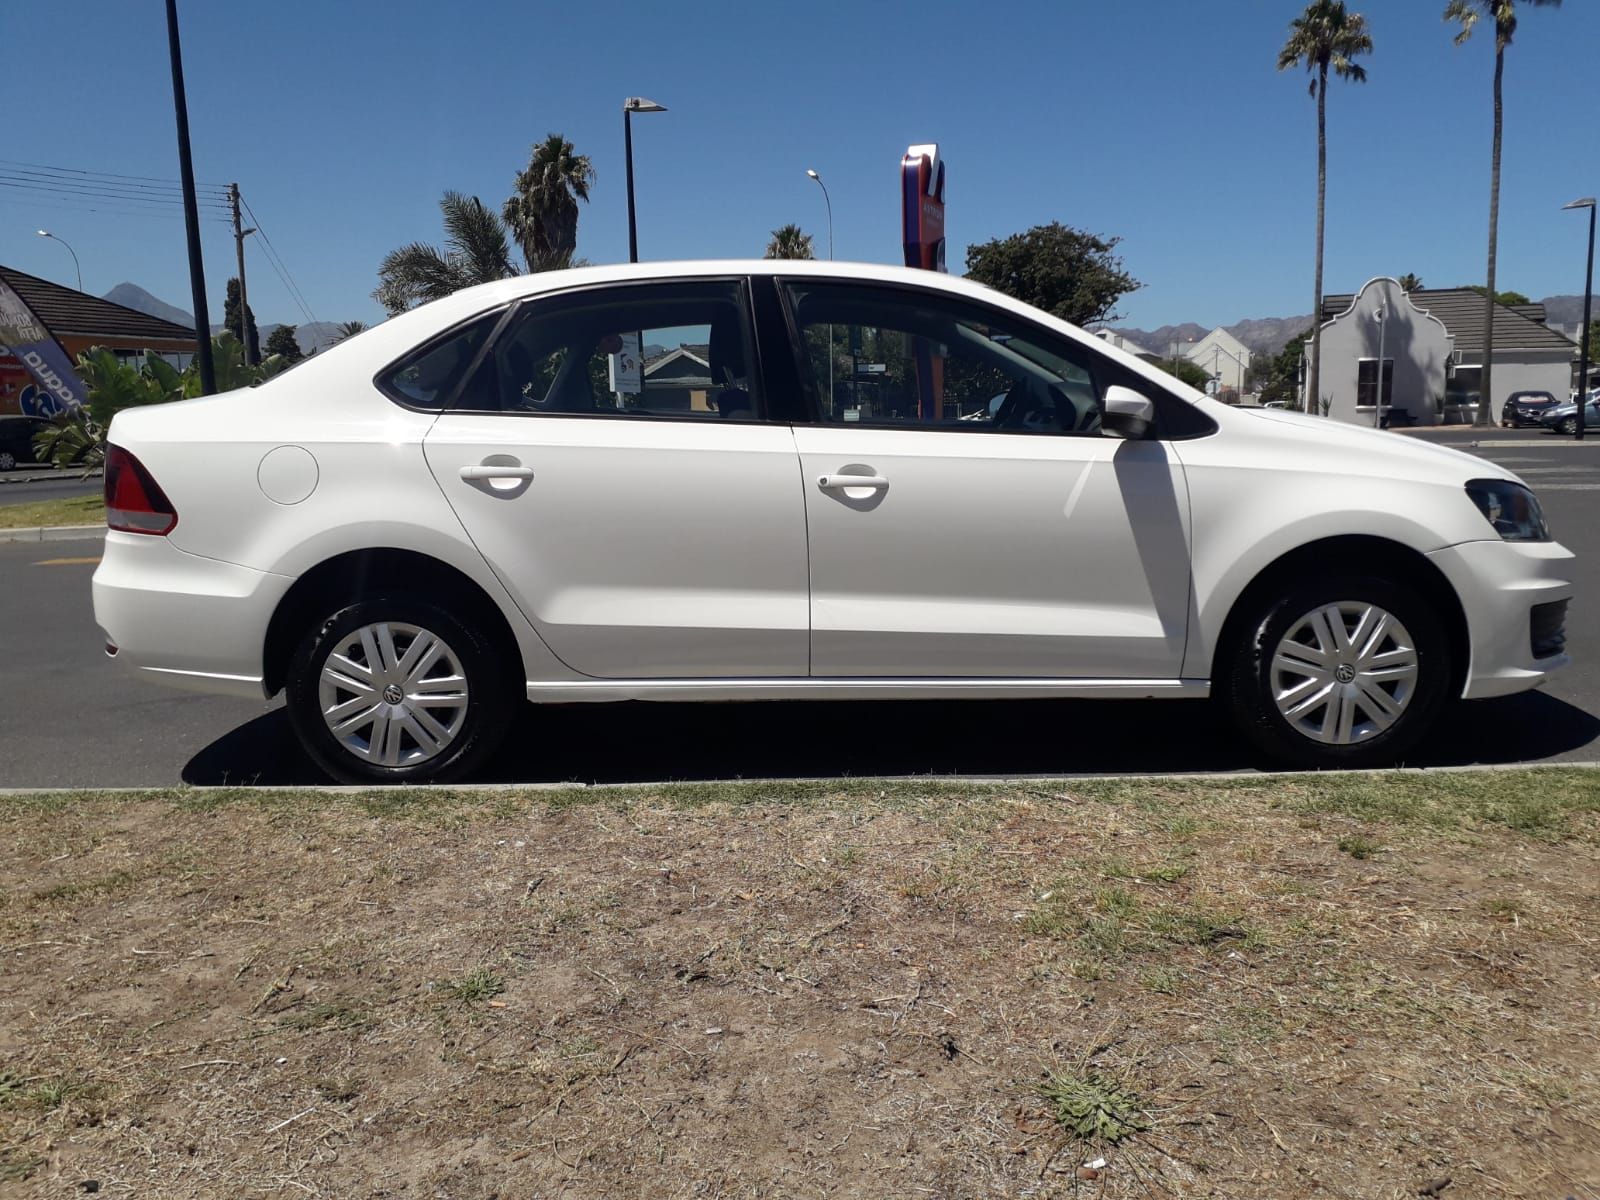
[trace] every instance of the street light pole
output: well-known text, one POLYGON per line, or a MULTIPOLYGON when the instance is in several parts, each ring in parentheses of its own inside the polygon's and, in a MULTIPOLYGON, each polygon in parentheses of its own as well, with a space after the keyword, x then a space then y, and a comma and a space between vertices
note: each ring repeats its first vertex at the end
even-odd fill
POLYGON ((199 231, 198 211, 193 174, 186 98, 176 6, 176 0, 166 0, 166 10, 180 166, 180 174, 185 213, 188 254, 197 341, 197 357, 202 395, 215 394, 216 387, 199 231))
POLYGON ((48 239, 57 241, 67 248, 73 259, 77 278, 77 290, 82 293, 82 286, 81 267, 74 250, 65 240, 46 230, 38 229, 37 235, 48 239))
POLYGON ((1585 435, 1589 361, 1589 342, 1595 235, 1596 198, 1590 197, 1574 201, 1564 206, 1564 210, 1587 208, 1589 212, 1588 244, 1582 325, 1580 332, 1580 368, 1578 384, 1575 439, 1582 441, 1585 435))
POLYGON ((630 263, 636 263, 638 259, 632 144, 631 133, 631 117, 634 112, 667 112, 665 107, 642 97, 629 97, 624 101, 625 147, 630 263))
MULTIPOLYGON (((831 198, 819 173, 813 169, 807 169, 806 173, 822 190, 827 208, 829 257, 830 263, 834 258, 833 220, 831 210, 831 198)), ((829 402, 829 416, 831 420, 834 410, 834 363, 833 326, 830 322, 828 329, 829 402)))
POLYGON ((831 199, 827 189, 819 173, 813 169, 807 169, 806 173, 808 177, 815 181, 822 190, 827 208, 828 226, 829 261, 834 259, 833 221, 831 209, 831 199))
POLYGON ((1384 300, 1374 313, 1374 319, 1378 323, 1380 332, 1378 354, 1376 366, 1376 387, 1374 409, 1374 428, 1381 428, 1384 396, 1384 363, 1387 314, 1387 299, 1384 300))

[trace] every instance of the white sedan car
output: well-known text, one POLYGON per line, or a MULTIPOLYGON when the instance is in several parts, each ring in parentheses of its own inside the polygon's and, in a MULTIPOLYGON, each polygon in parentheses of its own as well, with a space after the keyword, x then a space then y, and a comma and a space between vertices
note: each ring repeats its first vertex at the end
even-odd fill
POLYGON ((1216 697, 1268 757, 1323 768, 1399 761, 1452 702, 1532 689, 1563 663, 1571 554, 1550 539, 1535 495, 1507 471, 1464 453, 1309 416, 1225 407, 1064 322, 966 280, 882 266, 766 261, 636 265, 544 273, 473 288, 388 321, 253 389, 120 413, 111 427, 106 480, 109 532, 93 590, 108 654, 159 682, 259 699, 281 692, 306 751, 340 780, 403 782, 462 777, 493 751, 522 701, 1216 697))

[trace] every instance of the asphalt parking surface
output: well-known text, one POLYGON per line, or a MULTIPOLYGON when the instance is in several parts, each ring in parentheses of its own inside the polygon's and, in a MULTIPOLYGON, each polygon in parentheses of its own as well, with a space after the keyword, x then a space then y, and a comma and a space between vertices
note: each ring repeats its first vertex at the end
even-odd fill
MULTIPOLYGON (((1198 702, 1025 701, 953 702, 912 702, 577 705, 526 709, 506 748, 478 779, 484 782, 617 782, 678 779, 936 774, 1029 775, 1246 770, 1261 767, 1211 705, 1198 702)), ((145 683, 105 659, 93 619, 88 583, 100 545, 84 541, 0 545, 0 786, 138 786, 325 782, 297 747, 280 703, 259 703, 189 694, 145 683)), ((1556 537, 1577 553, 1578 596, 1567 626, 1574 664, 1537 693, 1461 705, 1410 762, 1419 766, 1600 760, 1600 636, 1592 616, 1600 578, 1600 440, 1580 446, 1534 431, 1453 432, 1428 436, 1505 464, 1539 490, 1556 537)))

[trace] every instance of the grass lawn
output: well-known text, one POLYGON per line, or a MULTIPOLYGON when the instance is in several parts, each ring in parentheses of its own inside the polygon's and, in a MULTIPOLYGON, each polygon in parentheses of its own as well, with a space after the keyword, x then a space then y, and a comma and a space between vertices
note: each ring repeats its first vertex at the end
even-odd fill
POLYGON ((105 516, 103 499, 99 494, 34 501, 12 502, 16 498, 26 494, 26 485, 14 485, 11 489, 0 491, 0 529, 8 529, 53 526, 104 524, 105 516))
POLYGON ((658 788, 363 793, 197 791, 0 798, 0 1193, 57 1197, 84 1188, 157 1196, 613 1196, 1596 1197, 1600 1159, 1600 772, 1553 768, 1521 772, 1271 777, 1194 782, 723 784, 658 788))

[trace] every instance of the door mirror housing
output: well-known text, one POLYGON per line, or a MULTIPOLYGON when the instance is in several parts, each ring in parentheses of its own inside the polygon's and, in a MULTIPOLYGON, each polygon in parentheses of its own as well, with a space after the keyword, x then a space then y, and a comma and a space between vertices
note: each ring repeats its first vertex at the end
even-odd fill
POLYGON ((1122 385, 1111 385, 1106 390, 1103 401, 1102 428, 1111 434, 1130 440, 1136 440, 1144 438, 1155 419, 1155 407, 1151 400, 1130 388, 1122 385))

